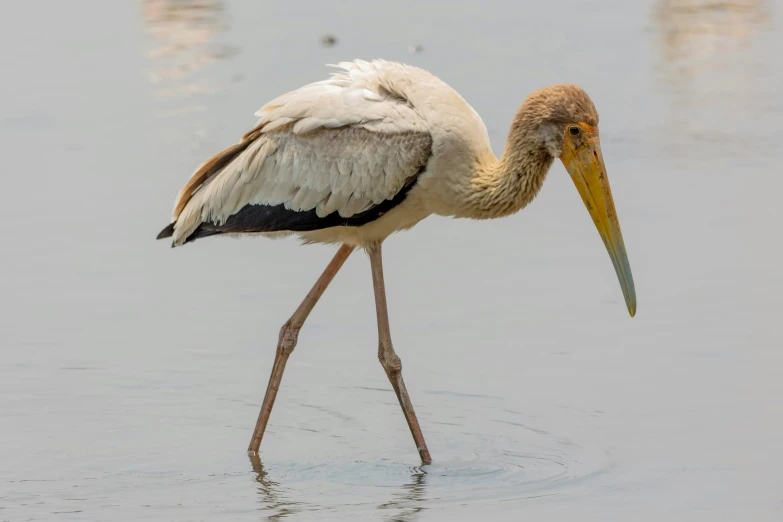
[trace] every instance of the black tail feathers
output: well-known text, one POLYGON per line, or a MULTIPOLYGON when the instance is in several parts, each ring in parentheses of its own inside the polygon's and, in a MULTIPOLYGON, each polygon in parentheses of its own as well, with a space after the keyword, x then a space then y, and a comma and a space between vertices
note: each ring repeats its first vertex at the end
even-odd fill
POLYGON ((173 236, 174 228, 174 223, 171 223, 165 227, 157 236, 156 239, 160 240, 161 239, 168 238, 173 236))

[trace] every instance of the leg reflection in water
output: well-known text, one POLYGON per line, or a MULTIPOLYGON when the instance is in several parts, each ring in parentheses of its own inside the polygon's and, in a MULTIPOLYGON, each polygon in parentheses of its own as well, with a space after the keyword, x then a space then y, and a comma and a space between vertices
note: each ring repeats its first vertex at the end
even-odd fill
POLYGON ((397 512, 383 519, 389 522, 412 522, 418 519, 420 514, 425 508, 423 504, 426 500, 427 474, 422 468, 414 468, 412 473, 410 482, 402 486, 402 490, 394 494, 392 500, 379 505, 377 509, 388 510, 394 510, 397 512))
MULTIPOLYGON (((347 514, 354 515, 357 508, 367 510, 368 519, 376 519, 377 513, 374 517, 372 513, 375 509, 383 510, 382 519, 386 522, 413 522, 418 520, 420 513, 425 509, 424 505, 426 501, 427 475, 423 469, 417 467, 412 469, 410 479, 392 494, 391 499, 378 505, 362 502, 360 498, 347 502, 344 507, 347 514)), ((269 513, 265 520, 272 521, 277 521, 304 511, 309 512, 328 511, 332 514, 340 511, 341 507, 329 502, 319 506, 312 502, 303 502, 291 500, 288 488, 271 479, 257 455, 249 455, 252 470, 255 475, 254 479, 258 484, 258 492, 260 501, 265 514, 269 513)), ((356 491, 355 497, 361 497, 362 491, 356 491)))
POLYGON ((257 455, 249 455, 252 469, 255 474, 255 481, 259 484, 258 491, 260 497, 261 503, 265 510, 273 511, 274 513, 268 516, 265 520, 272 521, 281 520, 301 510, 301 504, 286 498, 280 492, 280 484, 270 479, 261 462, 257 455))

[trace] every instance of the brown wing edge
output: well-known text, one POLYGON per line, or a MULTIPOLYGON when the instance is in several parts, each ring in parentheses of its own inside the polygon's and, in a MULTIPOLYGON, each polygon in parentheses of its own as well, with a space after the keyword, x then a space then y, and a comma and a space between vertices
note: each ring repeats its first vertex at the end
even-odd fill
MULTIPOLYGON (((236 214, 230 216, 225 224, 220 226, 203 222, 183 243, 189 243, 199 238, 228 233, 274 232, 283 230, 299 232, 316 230, 338 226, 361 226, 377 219, 405 200, 408 192, 416 183, 431 159, 432 145, 430 136, 429 155, 414 175, 407 179, 401 190, 391 199, 385 201, 349 218, 342 218, 336 211, 327 216, 318 217, 314 209, 309 211, 294 211, 285 209, 284 205, 269 206, 265 205, 246 205, 236 214)), ((212 177, 222 170, 260 136, 262 126, 254 129, 244 135, 242 141, 218 153, 205 162, 182 189, 174 213, 174 220, 157 235, 156 239, 172 238, 177 218, 193 195, 212 177)), ((173 242, 172 249, 176 246, 173 242)))
POLYGON ((172 237, 174 231, 174 227, 179 216, 184 208, 198 189, 202 187, 210 178, 217 174, 246 149, 252 143, 257 139, 260 134, 260 128, 255 128, 244 135, 241 142, 231 146, 216 154, 206 161, 191 177, 186 184, 181 190, 173 213, 173 221, 156 235, 156 240, 172 237))

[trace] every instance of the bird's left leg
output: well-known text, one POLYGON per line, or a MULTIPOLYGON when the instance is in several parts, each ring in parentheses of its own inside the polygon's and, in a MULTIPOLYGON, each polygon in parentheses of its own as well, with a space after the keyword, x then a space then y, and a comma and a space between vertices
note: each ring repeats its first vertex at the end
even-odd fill
POLYGON ((420 455, 423 464, 431 464, 431 458, 412 404, 403 379, 401 360, 394 350, 391 340, 382 264, 381 244, 379 244, 369 252, 374 288, 379 338, 378 357, 391 383, 402 409, 420 455))
POLYGON ((254 432, 247 451, 251 455, 257 454, 279 389, 286 362, 296 346, 299 332, 306 319, 332 280, 353 251, 353 247, 347 244, 343 244, 295 312, 283 326, 280 331, 278 344, 272 371, 254 432))

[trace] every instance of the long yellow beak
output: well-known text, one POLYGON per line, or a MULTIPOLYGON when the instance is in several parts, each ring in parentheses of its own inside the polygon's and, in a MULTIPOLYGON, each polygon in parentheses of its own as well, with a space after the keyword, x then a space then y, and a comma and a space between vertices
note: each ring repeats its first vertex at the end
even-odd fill
POLYGON ((626 251, 601 151, 597 130, 585 124, 579 124, 580 131, 576 137, 566 130, 562 153, 560 158, 570 175, 603 241, 612 261, 621 286, 629 313, 633 317, 636 312, 636 295, 631 270, 626 251))

